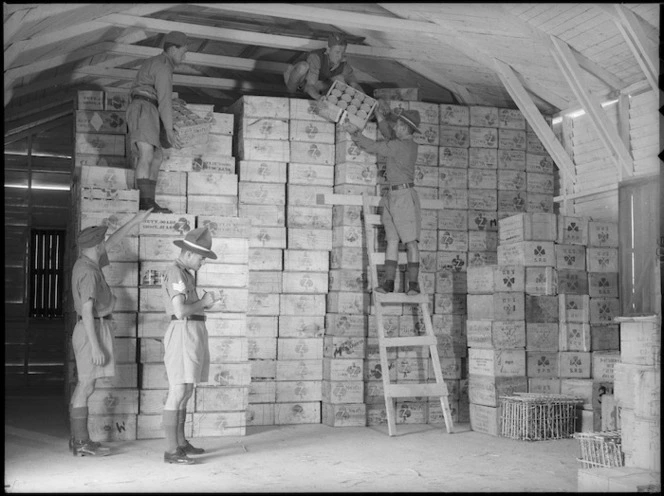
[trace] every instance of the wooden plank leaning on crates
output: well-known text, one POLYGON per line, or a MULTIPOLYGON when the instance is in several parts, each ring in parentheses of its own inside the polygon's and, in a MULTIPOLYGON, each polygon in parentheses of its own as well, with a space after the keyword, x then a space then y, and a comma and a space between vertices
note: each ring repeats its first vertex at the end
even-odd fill
POLYGON ((80 254, 72 269, 71 284, 74 307, 78 316, 71 340, 76 362, 77 384, 72 396, 70 406, 70 433, 69 448, 74 456, 104 456, 109 454, 110 449, 90 439, 88 428, 88 401, 94 392, 97 378, 113 377, 115 373, 114 338, 110 323, 116 300, 101 269, 109 263, 107 250, 119 244, 126 235, 150 215, 151 209, 134 216, 105 240, 107 225, 87 227, 81 231, 77 239, 77 244, 80 254))
POLYGON ((315 100, 320 100, 330 87, 334 81, 340 81, 349 85, 358 90, 363 91, 358 83, 351 66, 345 59, 345 54, 347 46, 347 39, 339 33, 331 33, 328 38, 328 47, 303 54, 291 65, 284 71, 284 80, 290 93, 303 92, 315 100))
POLYGON ((169 209, 160 207, 155 201, 155 190, 161 164, 163 160, 163 147, 169 148, 173 146, 180 148, 181 144, 174 128, 172 102, 172 84, 174 67, 183 62, 187 51, 187 36, 183 33, 174 31, 165 35, 163 45, 164 51, 159 55, 146 59, 138 70, 131 88, 131 101, 126 112, 131 150, 132 164, 136 171, 136 186, 140 192, 139 206, 141 210, 151 208, 157 213, 172 213, 169 209), (164 135, 167 143, 163 143, 164 135))

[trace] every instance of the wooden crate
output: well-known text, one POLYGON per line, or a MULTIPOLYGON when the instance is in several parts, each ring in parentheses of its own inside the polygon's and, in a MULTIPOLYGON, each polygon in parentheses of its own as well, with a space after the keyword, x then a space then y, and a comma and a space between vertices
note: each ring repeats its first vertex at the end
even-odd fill
POLYGON ((468 147, 464 148, 453 146, 440 146, 438 152, 438 165, 442 167, 446 167, 463 169, 467 169, 469 165, 469 152, 468 147))
POLYGON ((516 150, 499 149, 497 155, 497 168, 501 170, 504 169, 525 172, 526 170, 526 154, 524 151, 516 150))
POLYGON ((589 219, 588 217, 566 216, 558 215, 558 237, 557 242, 561 244, 574 245, 580 245, 584 246, 588 245, 588 225, 589 219))
POLYGON ((467 227, 469 231, 477 231, 498 232, 498 217, 496 212, 477 210, 470 210, 467 212, 468 218, 468 222, 467 227))
POLYGON ((558 378, 552 378, 528 377, 528 392, 532 393, 553 394, 561 394, 561 380, 558 378))
POLYGON ((332 210, 328 208, 319 208, 308 206, 299 206, 289 205, 287 210, 286 227, 291 228, 318 229, 332 229, 332 210))
POLYGON ((104 91, 98 90, 79 90, 77 93, 76 108, 79 110, 104 110, 104 91))
POLYGON ((497 349, 524 349, 526 346, 526 325, 525 321, 502 321, 480 320, 468 320, 466 323, 467 345, 472 348, 497 349))
POLYGON ((247 426, 260 426, 275 425, 275 404, 266 403, 262 404, 257 404, 249 405, 246 411, 247 417, 247 426))
POLYGON ((291 163, 288 164, 288 184, 296 184, 316 186, 325 186, 330 187, 334 185, 334 168, 327 165, 323 165, 304 163, 291 163))
POLYGON ((287 232, 285 227, 252 226, 250 230, 249 243, 249 248, 260 248, 281 249, 286 248, 286 236, 287 232))
POLYGON ((327 313, 325 317, 325 334, 331 336, 348 336, 363 337, 367 335, 368 324, 368 320, 367 316, 359 315, 351 315, 340 313, 327 313))
POLYGON ((498 264, 521 264, 527 266, 539 266, 537 267, 555 266, 555 256, 554 243, 545 241, 522 241, 504 245, 500 240, 497 252, 498 264))
POLYGON ((276 360, 310 360, 323 358, 323 338, 278 338, 277 345, 278 355, 276 360))
POLYGON ((139 390, 131 387, 126 389, 96 389, 88 399, 88 410, 90 415, 110 416, 130 414, 138 414, 139 408, 139 390))
POLYGON ((614 222, 596 221, 590 220, 588 223, 588 246, 592 247, 613 248, 617 248, 619 245, 619 237, 618 224, 614 222))
POLYGON ((276 363, 276 381, 321 381, 323 378, 323 362, 320 360, 278 360, 276 363))
POLYGON ((290 98, 290 104, 289 117, 291 121, 296 120, 312 121, 318 123, 329 123, 329 121, 317 113, 317 106, 315 100, 306 99, 290 98))
POLYGON ((530 323, 558 323, 559 319, 559 304, 558 297, 554 295, 525 295, 525 309, 526 321, 530 323))
POLYGON ((501 349, 503 350, 489 349, 469 348, 468 353, 468 367, 469 374, 476 374, 494 377, 519 376, 526 376, 526 350, 501 349))
POLYGON ((527 321, 526 326, 526 347, 527 351, 551 352, 555 352, 559 351, 560 336, 558 323, 549 323, 533 322, 527 321))
POLYGON ((366 426, 366 406, 364 403, 344 404, 336 404, 323 402, 322 409, 322 423, 332 427, 362 427, 366 426))
POLYGON ((290 103, 288 98, 278 97, 249 96, 245 95, 231 105, 227 110, 236 116, 241 115, 244 117, 260 117, 288 119, 290 115, 290 103))
MULTIPOLYGON (((558 376, 562 378, 578 378, 582 379, 591 377, 591 352, 569 351, 561 351, 559 354, 559 372, 558 376)), ((593 375, 593 379, 602 380, 607 380, 600 376, 598 378, 594 372, 593 375)))
POLYGON ((249 294, 248 300, 247 315, 250 316, 272 316, 279 315, 279 294, 257 293, 252 293, 249 294))
POLYGON ((436 280, 435 281, 435 293, 467 293, 467 278, 465 273, 461 272, 457 272, 447 269, 449 270, 440 270, 435 273, 436 280))
POLYGON ((285 227, 285 206, 262 205, 244 204, 238 205, 239 217, 247 220, 254 226, 281 227, 285 227))
POLYGON ((588 272, 614 273, 618 272, 618 248, 602 248, 588 247, 586 250, 587 262, 586 260, 588 272))
POLYGON ((221 410, 228 411, 244 411, 248 405, 248 387, 197 387, 195 390, 195 412, 213 412, 221 410))
POLYGON ((240 160, 238 163, 238 172, 240 181, 267 183, 286 183, 287 164, 284 162, 262 161, 256 161, 240 160))
POLYGON ((558 352, 534 351, 526 351, 527 371, 527 377, 544 377, 549 378, 554 377, 558 377, 559 371, 558 363, 559 357, 558 352))
POLYGON ((271 337, 276 338, 278 333, 278 317, 274 316, 246 316, 246 337, 271 337))
POLYGON ((291 160, 291 142, 283 140, 275 140, 253 139, 247 138, 237 141, 237 157, 243 160, 258 161, 265 161, 288 162, 291 160))
POLYGON ((563 294, 558 296, 559 300, 559 322, 589 322, 590 316, 590 298, 586 295, 567 295, 563 294))
POLYGON ((251 117, 240 115, 237 120, 237 124, 235 132, 238 140, 251 139, 274 140, 289 140, 289 122, 288 118, 251 117))
POLYGON ((499 108, 498 111, 498 124, 499 128, 504 129, 511 129, 524 130, 525 132, 526 126, 526 121, 523 115, 520 110, 515 109, 499 108))
POLYGON ((564 323, 560 323, 559 334, 559 347, 560 351, 580 351, 587 352, 591 351, 591 326, 587 323, 576 323, 566 322, 564 323))
MULTIPOLYGON (((483 148, 498 148, 498 129, 489 127, 476 127, 471 125, 469 129, 470 147, 483 148)), ((471 116, 471 122, 472 120, 472 114, 471 116)))
POLYGON ((210 131, 209 131, 211 135, 233 135, 234 127, 234 115, 226 113, 219 113, 213 112, 212 115, 213 118, 211 124, 210 131))
MULTIPOLYGON (((274 403, 276 399, 276 384, 274 380, 255 380, 252 376, 252 381, 249 387, 248 401, 249 405, 259 403, 274 403)), ((252 362, 252 366, 256 364, 258 362, 252 362)))
POLYGON ((297 141, 335 144, 335 125, 331 122, 320 122, 309 120, 297 120, 291 119, 289 123, 289 139, 292 141, 297 141))
POLYGON ((499 220, 499 227, 500 241, 504 244, 522 241, 556 241, 557 237, 557 227, 556 216, 553 214, 537 214, 527 213, 512 216, 499 220))
POLYGON ((558 294, 574 294, 581 295, 588 294, 588 273, 583 270, 578 270, 558 269, 557 274, 558 294))
POLYGON ((472 169, 479 169, 490 170, 497 169, 498 155, 497 150, 486 148, 481 148, 475 147, 471 144, 469 151, 468 167, 472 169))
POLYGON ((619 298, 590 298, 589 303, 589 318, 591 324, 608 324, 612 323, 614 318, 619 316, 621 311, 619 298))
POLYGON ((498 127, 499 123, 499 109, 495 107, 483 106, 470 106, 470 126, 481 126, 498 127))
POLYGON ((192 415, 192 437, 199 437, 243 436, 246 432, 246 415, 243 410, 238 412, 203 412, 199 413, 195 412, 192 415))
POLYGON ((319 400, 315 402, 307 402, 279 403, 275 405, 275 424, 280 425, 301 424, 320 423, 321 417, 321 404, 319 400))
POLYGON ((468 381, 468 399, 473 404, 495 407, 500 406, 500 396, 511 395, 517 392, 527 392, 528 386, 527 377, 523 376, 501 377, 494 377, 474 374, 470 373, 468 381))
POLYGON ((91 441, 102 442, 129 441, 136 439, 137 430, 136 426, 137 418, 137 414, 112 414, 98 415, 90 414, 88 417, 88 429, 91 441))
POLYGON ((300 185, 289 185, 287 187, 287 205, 302 206, 315 208, 331 210, 331 206, 322 206, 317 204, 318 195, 327 195, 332 194, 333 190, 332 188, 324 186, 300 185))
POLYGON ((469 293, 484 294, 482 293, 492 294, 499 291, 524 291, 525 275, 525 267, 517 265, 496 265, 498 266, 475 267, 468 268, 467 273, 467 285, 469 293))
POLYGON ((526 172, 518 170, 502 169, 497 170, 497 187, 499 190, 514 191, 525 191, 527 185, 526 176, 526 172))
POLYGON ((350 381, 330 381, 324 380, 322 383, 322 400, 324 403, 339 404, 345 404, 360 403, 364 401, 364 383, 362 380, 350 381))
POLYGON ((501 423, 501 406, 493 407, 470 403, 469 411, 470 417, 470 426, 473 431, 479 432, 496 436, 500 436, 501 423))

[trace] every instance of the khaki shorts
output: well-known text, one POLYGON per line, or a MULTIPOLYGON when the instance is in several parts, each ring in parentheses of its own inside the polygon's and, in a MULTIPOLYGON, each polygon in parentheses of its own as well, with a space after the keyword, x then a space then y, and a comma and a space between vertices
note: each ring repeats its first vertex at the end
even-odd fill
POLYGON ((381 219, 386 233, 386 239, 398 242, 398 240, 405 244, 412 241, 419 241, 421 218, 420 202, 418 194, 414 188, 406 188, 408 189, 390 190, 382 197, 379 205, 382 207, 381 219))
POLYGON ((129 139, 133 151, 136 142, 143 142, 148 143, 157 148, 164 148, 164 138, 165 132, 161 123, 159 112, 156 106, 144 100, 136 99, 131 101, 126 111, 126 117, 128 128, 129 139))
POLYGON ((164 361, 168 378, 169 385, 208 382, 210 359, 207 328, 204 321, 177 320, 179 321, 171 321, 164 337, 164 361))
POLYGON ((110 321, 95 319, 94 324, 98 342, 104 353, 106 360, 103 366, 99 366, 92 363, 92 349, 82 320, 79 320, 76 325, 72 337, 72 345, 75 357, 77 370, 77 374, 79 381, 85 381, 98 378, 115 376, 114 337, 111 329, 109 325, 110 321))

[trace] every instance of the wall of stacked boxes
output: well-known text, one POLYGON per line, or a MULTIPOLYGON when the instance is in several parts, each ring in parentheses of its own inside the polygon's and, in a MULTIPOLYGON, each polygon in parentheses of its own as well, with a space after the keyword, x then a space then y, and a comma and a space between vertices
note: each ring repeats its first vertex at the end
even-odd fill
MULTIPOLYGON (((382 373, 388 373, 395 381, 433 382, 432 366, 419 349, 403 349, 390 357, 391 370, 381 371, 369 290, 360 206, 320 204, 319 194, 379 194, 385 182, 382 158, 362 151, 334 123, 315 114, 313 100, 244 96, 221 114, 211 105, 185 105, 204 122, 185 148, 170 151, 159 176, 156 201, 175 213, 153 215, 110 256, 112 264, 105 271, 119 302, 114 315, 119 356, 118 375, 95 394, 91 431, 106 439, 161 437, 161 412, 167 391, 161 340, 169 319, 159 305, 160 270, 179 253, 172 241, 196 226, 210 225, 218 260, 207 262, 197 276, 198 288, 221 290, 224 297, 207 316, 214 365, 210 383, 197 387, 189 409, 193 412, 187 427, 193 435, 243 435, 246 426, 321 422, 334 427, 383 424, 387 421, 382 390, 382 373)), ((617 328, 592 320, 594 299, 606 300, 604 281, 614 286, 618 277, 597 260, 613 255, 614 245, 595 246, 586 238, 576 243, 563 237, 568 220, 553 215, 554 164, 519 110, 419 102, 416 90, 376 90, 374 97, 388 99, 393 110, 416 109, 422 117, 415 185, 422 199, 441 200, 444 210, 423 210, 420 245, 424 292, 431 296, 432 318, 455 423, 471 421, 471 404, 495 409, 497 383, 515 383, 535 391, 563 389, 564 380, 588 394, 587 408, 592 408, 593 389, 589 363, 600 353, 619 349, 608 343, 597 349, 581 338, 583 349, 559 345, 560 331, 592 338, 598 325, 617 335, 617 328), (476 316, 474 297, 465 277, 470 269, 503 266, 522 262, 521 327, 507 326, 522 337, 508 346, 479 335, 472 323, 497 316, 476 316), (547 263, 531 266, 521 261, 500 258, 499 223, 523 212, 549 215, 556 234, 553 238, 510 240, 510 244, 547 241, 547 263), (527 352, 559 360, 569 351, 581 358, 582 372, 561 378, 558 367, 549 375, 527 371, 527 352), (506 380, 476 363, 477 354, 515 347, 521 351, 521 366, 506 380), (557 314, 561 300, 578 295, 587 317, 574 325, 557 314), (528 348, 526 314, 548 319, 554 307, 557 321, 532 321, 531 335, 556 332, 528 348), (557 265, 556 248, 565 256, 583 257, 584 265, 557 265), (586 292, 558 290, 584 275, 586 292), (526 289, 529 280, 540 289, 533 293, 526 289), (481 386, 484 401, 473 395, 481 386)), ((110 233, 138 210, 138 195, 128 161, 124 115, 128 94, 80 91, 78 100, 71 235, 89 225, 108 223, 110 233)), ((397 405, 397 423, 443 423, 440 404, 425 398, 411 398, 397 405)), ((386 317, 386 332, 392 336, 418 335, 424 328, 416 307, 395 304, 386 317)), ((372 122, 362 132, 372 139, 383 139, 372 122)), ((68 382, 75 382, 75 366, 70 352, 68 382)), ((74 318, 71 302, 67 307, 70 334, 74 318)), ((70 268, 76 255, 73 244, 67 257, 70 268)), ((384 234, 378 228, 377 245, 384 246, 384 234)), ((499 295, 515 293, 518 281, 511 290, 500 290, 499 295)), ((581 229, 589 220, 578 219, 581 229)))

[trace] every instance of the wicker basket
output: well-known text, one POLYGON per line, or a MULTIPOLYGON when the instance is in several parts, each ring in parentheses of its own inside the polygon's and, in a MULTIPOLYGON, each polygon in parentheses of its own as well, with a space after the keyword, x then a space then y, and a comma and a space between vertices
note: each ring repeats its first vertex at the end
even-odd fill
POLYGON ((579 440, 581 457, 576 459, 582 464, 582 468, 603 468, 620 467, 624 466, 624 455, 621 449, 621 431, 604 431, 606 432, 575 433, 574 437, 579 440))
POLYGON ((501 416, 502 436, 513 439, 534 441, 570 438, 575 434, 577 405, 583 403, 583 399, 566 395, 554 394, 522 393, 515 393, 515 396, 501 396, 501 416))

